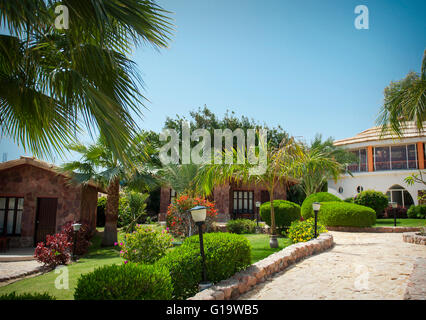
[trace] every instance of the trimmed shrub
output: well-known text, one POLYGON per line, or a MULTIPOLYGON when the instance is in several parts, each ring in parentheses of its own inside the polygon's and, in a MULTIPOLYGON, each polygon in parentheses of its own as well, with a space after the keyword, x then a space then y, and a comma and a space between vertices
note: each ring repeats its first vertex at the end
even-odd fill
MULTIPOLYGON (((292 241, 294 243, 301 242, 305 242, 310 240, 314 238, 315 234, 315 223, 314 218, 310 218, 303 221, 293 221, 288 231, 288 236, 292 241)), ((320 233, 328 232, 323 224, 317 222, 317 235, 322 234, 320 233)))
POLYGON ((129 264, 103 266, 94 270, 93 272, 81 275, 78 280, 74 295, 74 300, 166 300, 171 299, 173 289, 171 279, 168 270, 159 266, 143 265, 128 263, 129 264))
POLYGON ((306 198, 303 203, 301 207, 301 214, 302 216, 305 220, 315 216, 312 208, 312 204, 315 202, 327 202, 334 201, 338 202, 342 200, 336 196, 330 193, 326 192, 321 192, 310 195, 306 198))
MULTIPOLYGON (((274 200, 273 203, 274 204, 275 222, 277 228, 280 229, 289 227, 293 221, 300 220, 301 216, 300 211, 302 210, 298 204, 289 201, 283 200, 274 200)), ((260 207, 260 215, 263 221, 271 227, 271 209, 270 202, 264 202, 260 207)))
MULTIPOLYGON (((248 240, 244 236, 228 233, 208 233, 204 235, 204 244, 206 261, 207 277, 209 281, 215 283, 228 278, 249 266, 251 258, 251 246, 248 240)), ((173 299, 185 299, 192 296, 198 292, 198 285, 202 280, 202 262, 200 253, 199 236, 197 235, 185 239, 182 245, 167 253, 167 255, 158 261, 155 265, 159 267, 166 267, 170 272, 174 290, 173 295, 173 299)))
POLYGON ((377 218, 378 217, 383 216, 383 213, 386 207, 388 207, 388 203, 389 201, 387 196, 383 193, 378 191, 372 190, 365 190, 358 194, 354 199, 354 203, 357 204, 361 205, 366 206, 375 210, 377 218))
POLYGON ((420 205, 414 206, 416 205, 411 205, 407 212, 407 214, 408 218, 411 218, 416 219, 414 218, 425 219, 426 217, 426 205, 420 205))
POLYGON ((320 210, 318 214, 318 218, 320 222, 326 226, 339 226, 362 227, 370 227, 375 224, 376 220, 376 215, 374 210, 368 207, 341 201, 339 202, 322 202, 320 210))
POLYGON ((42 242, 38 243, 34 253, 34 256, 38 262, 43 263, 45 267, 53 268, 59 265, 63 265, 67 263, 70 259, 70 252, 72 245, 65 233, 58 233, 54 235, 47 235, 45 244, 42 242))
POLYGON ((349 197, 347 198, 346 198, 342 201, 350 203, 354 203, 354 197, 349 197))
POLYGON ((152 264, 166 254, 168 248, 172 247, 173 237, 165 230, 160 231, 151 226, 147 226, 137 225, 134 232, 125 234, 124 241, 119 245, 121 249, 120 253, 123 258, 131 262, 152 264))
POLYGON ((408 212, 407 208, 403 207, 391 208, 393 207, 387 207, 385 210, 384 214, 384 218, 394 218, 394 213, 396 217, 397 218, 407 218, 407 212, 408 212))
POLYGON ((12 292, 7 294, 0 295, 0 300, 56 300, 56 298, 47 293, 24 293, 18 294, 17 295, 15 291, 12 292))
POLYGON ((228 232, 239 234, 246 234, 255 233, 255 230, 257 225, 255 221, 248 219, 236 219, 234 220, 229 220, 226 225, 228 232))

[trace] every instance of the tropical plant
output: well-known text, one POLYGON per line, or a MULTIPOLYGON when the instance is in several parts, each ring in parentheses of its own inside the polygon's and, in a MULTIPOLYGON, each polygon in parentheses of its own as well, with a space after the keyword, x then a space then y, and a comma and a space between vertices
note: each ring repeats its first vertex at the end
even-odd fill
POLYGON ((147 214, 145 210, 147 205, 146 202, 149 196, 149 193, 142 193, 135 191, 130 190, 125 193, 126 205, 122 210, 119 210, 119 225, 124 228, 126 233, 133 232, 135 228, 136 224, 141 223, 143 219, 147 214))
POLYGON ((184 194, 194 196, 199 193, 195 184, 195 177, 198 175, 199 165, 193 164, 169 164, 162 167, 159 171, 157 176, 161 183, 170 187, 175 190, 178 196, 184 194))
POLYGON ((146 156, 150 151, 150 147, 145 145, 142 139, 139 139, 139 144, 127 153, 132 155, 134 165, 131 169, 118 159, 113 152, 109 149, 104 137, 100 136, 96 143, 88 146, 87 147, 81 144, 76 144, 69 146, 70 150, 80 153, 82 157, 80 161, 73 161, 62 165, 59 171, 67 173, 71 175, 72 181, 82 184, 86 184, 90 181, 94 181, 105 188, 108 196, 106 204, 104 237, 103 235, 102 245, 107 246, 112 246, 117 240, 117 227, 120 193, 120 183, 127 185, 132 188, 141 190, 156 187, 156 181, 153 176, 153 169, 150 164, 145 162, 147 158, 146 156))
POLYGON ((380 111, 379 116, 376 123, 382 127, 382 134, 389 132, 395 133, 401 137, 407 121, 414 121, 415 125, 419 131, 423 129, 423 123, 426 119, 426 49, 423 56, 420 73, 412 72, 408 73, 404 79, 396 82, 392 82, 384 89, 384 103, 380 111))
POLYGON ((133 140, 139 129, 134 117, 140 117, 144 99, 139 89, 143 84, 135 63, 128 58, 135 46, 146 42, 156 48, 166 47, 172 26, 166 12, 152 0, 125 0, 98 1, 92 0, 82 1, 64 0, 59 3, 69 9, 69 29, 56 29, 54 23, 56 18, 55 11, 58 2, 53 0, 42 0, 20 1, 0 0, 0 28, 5 29, 10 33, 0 35, 0 125, 2 134, 39 156, 51 156, 54 152, 63 153, 68 145, 78 140, 78 135, 84 131, 92 133, 98 132, 106 138, 106 144, 115 156, 123 161, 127 159, 126 149, 133 144, 133 140))
MULTIPOLYGON (((292 177, 294 173, 294 168, 303 157, 303 148, 292 138, 283 140, 279 148, 264 145, 261 143, 260 148, 267 154, 267 161, 264 163, 260 163, 264 172, 254 173, 252 170, 256 168, 258 164, 252 164, 245 160, 240 163, 220 164, 207 164, 203 165, 197 178, 197 182, 202 188, 207 195, 211 193, 214 186, 223 184, 232 181, 239 183, 252 183, 263 186, 268 190, 271 204, 274 200, 274 192, 281 187, 287 188, 290 183, 299 182, 292 177)), ((276 241, 276 233, 275 212, 273 204, 271 207, 271 239, 270 243, 271 247, 275 247, 279 244, 276 241)), ((234 160, 239 159, 239 152, 235 149, 230 150, 225 150, 222 154, 226 157, 230 154, 234 160)))

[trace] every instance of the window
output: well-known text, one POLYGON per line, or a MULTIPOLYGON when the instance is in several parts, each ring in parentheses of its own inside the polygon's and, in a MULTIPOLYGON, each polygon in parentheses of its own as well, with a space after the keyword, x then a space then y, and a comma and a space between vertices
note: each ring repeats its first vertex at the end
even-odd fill
POLYGON ((401 186, 399 185, 394 185, 388 190, 386 194, 388 197, 390 202, 395 202, 400 206, 407 208, 414 204, 414 203, 413 199, 408 191, 401 186))
POLYGON ((376 171, 381 170, 390 170, 413 169, 417 169, 417 149, 415 144, 411 144, 409 145, 390 146, 384 147, 378 147, 374 148, 374 166, 376 171))
POLYGON ((234 191, 233 194, 233 210, 234 214, 250 213, 254 213, 253 206, 253 196, 254 192, 252 191, 234 191))
POLYGON ((356 156, 358 160, 350 165, 348 166, 348 170, 352 172, 363 172, 367 171, 367 150, 365 149, 360 149, 355 151, 350 151, 356 156))
POLYGON ((175 190, 171 189, 170 190, 170 203, 174 202, 176 200, 176 196, 177 194, 175 190))
POLYGON ((21 235, 21 227, 23 207, 23 198, 7 197, 0 197, 0 234, 13 235, 21 235))

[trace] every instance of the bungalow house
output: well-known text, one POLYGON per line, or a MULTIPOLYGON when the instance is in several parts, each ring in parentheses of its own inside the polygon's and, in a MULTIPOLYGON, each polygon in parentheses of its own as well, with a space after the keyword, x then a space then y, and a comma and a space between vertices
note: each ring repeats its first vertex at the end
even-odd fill
MULTIPOLYGON (((270 201, 269 193, 264 186, 256 184, 246 184, 235 182, 231 182, 229 183, 215 187, 209 199, 215 202, 215 206, 218 212, 217 221, 220 222, 225 222, 231 219, 245 218, 250 219, 257 219, 259 213, 258 209, 255 204, 258 201, 262 203, 270 201)), ((172 201, 176 198, 176 193, 171 187, 161 187, 159 221, 165 221, 168 207, 172 201)), ((287 195, 287 188, 284 184, 278 186, 274 192, 274 198, 285 200, 287 195)), ((296 179, 289 182, 293 184, 297 183, 296 179)))
POLYGON ((381 127, 374 127, 360 133, 353 137, 334 141, 334 145, 342 147, 354 153, 358 160, 347 168, 352 172, 353 177, 347 174, 341 176, 337 183, 332 180, 328 181, 329 192, 333 193, 343 199, 354 196, 361 191, 369 189, 380 191, 386 194, 391 202, 396 202, 399 206, 407 208, 413 204, 418 205, 418 196, 426 189, 423 184, 416 183, 410 187, 403 179, 418 171, 425 169, 425 161, 426 157, 425 152, 426 134, 425 130, 418 131, 413 122, 409 122, 404 129, 402 137, 400 138, 392 134, 386 134, 381 137, 381 127))
POLYGON ((44 241, 47 234, 53 234, 59 231, 64 224, 70 221, 85 221, 92 227, 96 227, 96 215, 98 191, 102 191, 94 182, 84 186, 72 184, 66 175, 58 173, 53 165, 33 158, 22 157, 18 159, 0 163, 0 212, 0 237, 9 239, 9 247, 30 247, 41 241, 44 241))

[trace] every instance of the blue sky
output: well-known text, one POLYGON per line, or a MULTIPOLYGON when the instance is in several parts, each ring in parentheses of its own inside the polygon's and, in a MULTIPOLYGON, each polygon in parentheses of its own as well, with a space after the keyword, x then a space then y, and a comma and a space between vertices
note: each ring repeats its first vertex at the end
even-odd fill
MULTIPOLYGON (((279 124, 293 136, 302 136, 309 142, 317 132, 338 139, 352 136, 374 125, 383 97, 383 89, 392 81, 401 79, 410 71, 419 71, 423 52, 426 48, 426 2, 421 0, 394 1, 310 0, 291 1, 277 0, 258 1, 240 0, 160 0, 159 4, 172 13, 176 29, 169 47, 158 52, 148 46, 136 49, 133 56, 141 71, 145 86, 143 93, 149 100, 141 127, 157 131, 162 128, 167 115, 185 114, 205 104, 217 114, 222 115, 228 109, 273 126, 279 124), (354 10, 357 5, 366 5, 369 10, 369 30, 357 30, 354 25, 355 16, 354 10)), ((9 160, 25 153, 7 139, 2 139, 0 146, 1 153, 7 152, 9 160)), ((61 163, 61 158, 57 157, 54 162, 61 163)))

